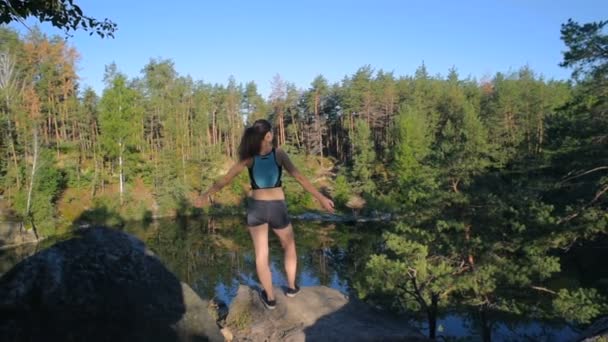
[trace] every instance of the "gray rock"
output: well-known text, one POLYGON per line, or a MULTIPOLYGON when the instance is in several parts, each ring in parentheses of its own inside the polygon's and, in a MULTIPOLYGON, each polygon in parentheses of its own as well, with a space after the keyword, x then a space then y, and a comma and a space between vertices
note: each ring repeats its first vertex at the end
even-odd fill
POLYGON ((68 240, 59 243, 22 261, 0 278, 0 336, 8 341, 223 341, 220 331, 207 309, 207 303, 199 298, 187 285, 182 283, 135 237, 121 232, 103 228, 91 228, 80 232, 68 240))
POLYGON ((236 341, 399 341, 428 341, 422 334, 409 326, 404 321, 374 310, 369 306, 357 300, 349 299, 338 291, 324 286, 306 287, 294 298, 287 298, 281 289, 274 289, 277 302, 276 310, 268 310, 264 308, 256 290, 245 286, 240 286, 236 297, 232 302, 226 322, 236 341))
POLYGON ((608 341, 608 316, 600 319, 595 322, 585 330, 577 340, 578 341, 589 342, 593 342, 608 341))
POLYGON ((15 221, 6 221, 0 220, 0 249, 9 248, 20 245, 37 242, 38 240, 35 235, 33 230, 29 229, 29 230, 22 229, 22 223, 15 221))

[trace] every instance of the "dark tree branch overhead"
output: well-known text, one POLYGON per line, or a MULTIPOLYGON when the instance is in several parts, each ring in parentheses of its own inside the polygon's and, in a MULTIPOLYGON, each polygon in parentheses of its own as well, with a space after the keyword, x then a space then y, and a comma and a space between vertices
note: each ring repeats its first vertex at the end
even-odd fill
POLYGON ((74 3, 74 0, 0 0, 0 24, 6 24, 17 21, 23 23, 24 20, 30 17, 34 17, 41 22, 49 22, 54 26, 62 30, 67 34, 71 31, 75 31, 81 29, 89 32, 90 36, 95 33, 103 38, 107 36, 114 38, 114 33, 118 26, 113 22, 106 18, 101 21, 92 17, 85 15, 80 7, 74 3))
POLYGON ((605 72, 608 66, 605 62, 608 58, 608 34, 604 34, 604 28, 608 25, 608 21, 603 21, 588 23, 582 25, 569 18, 568 23, 562 24, 561 31, 562 40, 569 49, 568 51, 564 52, 563 60, 559 65, 563 67, 573 68, 573 75, 576 79, 579 75, 596 74, 605 72))

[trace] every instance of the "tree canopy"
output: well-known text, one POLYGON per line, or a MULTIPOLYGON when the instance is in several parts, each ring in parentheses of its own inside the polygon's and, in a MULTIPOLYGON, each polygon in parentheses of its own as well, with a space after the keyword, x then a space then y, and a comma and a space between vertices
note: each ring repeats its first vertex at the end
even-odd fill
POLYGON ((48 22, 68 34, 72 31, 80 30, 89 31, 91 35, 95 33, 101 37, 113 37, 117 27, 115 23, 106 18, 102 20, 97 19, 84 14, 83 10, 72 0, 0 0, 0 24, 7 24, 13 22, 22 22, 30 17, 34 17, 40 22, 48 22))

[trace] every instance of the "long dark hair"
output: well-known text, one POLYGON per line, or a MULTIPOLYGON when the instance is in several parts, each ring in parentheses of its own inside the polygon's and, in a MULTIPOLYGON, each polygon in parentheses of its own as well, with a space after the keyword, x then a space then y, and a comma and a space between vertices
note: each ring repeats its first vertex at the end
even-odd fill
POLYGON ((263 140, 267 133, 271 131, 271 126, 268 121, 263 119, 259 119, 254 122, 252 126, 246 128, 243 135, 238 149, 239 159, 242 161, 246 159, 250 158, 258 154, 261 148, 261 144, 263 140))

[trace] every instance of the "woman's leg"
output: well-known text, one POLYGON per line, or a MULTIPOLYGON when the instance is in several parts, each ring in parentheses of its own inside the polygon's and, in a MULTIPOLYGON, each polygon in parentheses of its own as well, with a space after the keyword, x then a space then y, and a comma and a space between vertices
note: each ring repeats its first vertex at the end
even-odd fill
POLYGON ((293 229, 291 223, 287 227, 279 229, 273 229, 274 232, 278 237, 284 250, 284 260, 286 275, 287 275, 288 285, 290 288, 294 289, 296 285, 295 282, 296 278, 297 260, 297 256, 294 235, 293 229))
POLYGON ((273 291, 272 280, 269 264, 268 228, 268 224, 263 224, 258 226, 248 227, 254 245, 256 268, 258 277, 266 293, 269 300, 273 300, 275 299, 273 291))

